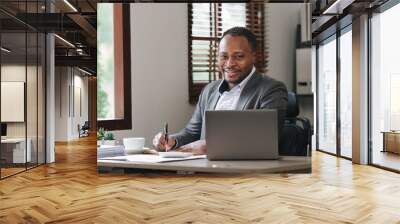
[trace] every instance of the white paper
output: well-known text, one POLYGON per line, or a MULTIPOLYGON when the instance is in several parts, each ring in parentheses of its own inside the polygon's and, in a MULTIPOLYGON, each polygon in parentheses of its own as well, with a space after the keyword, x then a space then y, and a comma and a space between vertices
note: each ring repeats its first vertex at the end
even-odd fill
POLYGON ((163 158, 157 155, 141 154, 135 154, 137 155, 118 156, 114 157, 110 157, 100 158, 103 160, 110 160, 127 161, 131 162, 148 163, 160 163, 164 162, 181 161, 186 160, 201 159, 206 158, 206 155, 200 155, 192 156, 184 158, 163 158))

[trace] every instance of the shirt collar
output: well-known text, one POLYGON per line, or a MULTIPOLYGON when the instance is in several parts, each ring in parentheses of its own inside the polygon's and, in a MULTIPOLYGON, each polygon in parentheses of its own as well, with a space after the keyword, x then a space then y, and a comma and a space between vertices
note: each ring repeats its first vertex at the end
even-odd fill
MULTIPOLYGON (((238 87, 241 91, 244 88, 248 81, 255 72, 256 70, 255 66, 254 65, 249 75, 237 85, 233 88, 237 88, 238 87)), ((225 79, 220 83, 220 84, 218 88, 218 92, 219 90, 220 94, 222 94, 226 91, 229 91, 229 88, 228 84, 225 79)))

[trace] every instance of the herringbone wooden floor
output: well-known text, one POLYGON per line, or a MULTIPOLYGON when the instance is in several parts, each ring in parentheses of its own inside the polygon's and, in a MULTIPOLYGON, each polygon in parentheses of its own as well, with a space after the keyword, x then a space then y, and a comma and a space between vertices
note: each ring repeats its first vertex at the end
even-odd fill
POLYGON ((374 223, 400 223, 400 175, 368 166, 352 165, 350 161, 339 159, 316 151, 313 156, 313 174, 275 175, 254 174, 250 175, 207 175, 179 176, 171 174, 138 174, 134 175, 104 174, 99 175, 96 171, 96 144, 94 138, 68 144, 57 144, 56 163, 40 167, 7 179, 0 181, 0 223, 374 223))

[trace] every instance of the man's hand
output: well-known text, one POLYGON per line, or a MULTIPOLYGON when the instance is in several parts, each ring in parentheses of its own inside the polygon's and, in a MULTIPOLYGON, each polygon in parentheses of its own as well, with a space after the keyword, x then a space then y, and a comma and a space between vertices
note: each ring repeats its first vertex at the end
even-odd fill
POLYGON ((165 135, 163 132, 159 132, 153 139, 153 144, 157 150, 163 150, 167 151, 174 147, 176 143, 176 139, 173 137, 169 136, 167 141, 166 142, 165 135))
POLYGON ((193 142, 183 146, 182 146, 175 150, 177 151, 184 152, 190 152, 194 154, 195 155, 201 155, 206 154, 206 141, 204 140, 199 140, 194 142, 193 142))

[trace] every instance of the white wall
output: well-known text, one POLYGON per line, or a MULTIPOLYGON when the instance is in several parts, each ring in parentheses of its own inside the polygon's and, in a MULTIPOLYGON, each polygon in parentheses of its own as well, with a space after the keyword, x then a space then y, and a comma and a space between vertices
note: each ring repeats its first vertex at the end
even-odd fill
MULTIPOLYGON (((17 64, 6 64, 1 66, 1 81, 12 81, 25 82, 26 84, 26 72, 27 70, 29 74, 30 73, 34 70, 32 66, 28 66, 17 64)), ((7 122, 7 137, 25 137, 26 131, 26 122, 7 122)), ((0 108, 2 110, 7 110, 10 108, 0 108)), ((33 94, 29 95, 33 97, 33 94)))
POLYGON ((68 85, 69 83, 68 76, 63 74, 68 74, 68 67, 56 67, 55 70, 55 141, 68 141, 68 120, 67 122, 68 114, 68 85))
POLYGON ((185 126, 195 108, 188 103, 188 68, 187 45, 188 41, 187 18, 187 6, 185 3, 165 4, 155 3, 136 3, 131 5, 131 22, 132 70, 132 110, 133 130, 115 131, 114 134, 117 139, 132 136, 141 136, 146 138, 146 145, 151 146, 153 136, 162 129, 164 122, 168 122, 171 133, 176 132, 185 126))
POLYGON ((269 54, 269 62, 267 75, 276 79, 284 82, 289 90, 293 91, 294 89, 293 83, 295 75, 296 35, 296 28, 299 23, 300 25, 300 11, 304 3, 271 3, 266 5, 266 10, 267 38, 266 38, 269 54))
MULTIPOLYGON (((267 27, 267 36, 266 40, 269 51, 269 62, 267 75, 285 83, 289 91, 294 91, 296 86, 294 86, 296 71, 296 33, 297 25, 301 23, 301 11, 305 9, 305 3, 271 3, 266 5, 265 9, 267 13, 266 21, 267 27)), ((306 97, 298 97, 298 101, 300 109, 300 115, 309 118, 311 123, 313 123, 313 98, 308 96, 306 97)), ((311 63, 311 56, 310 58, 310 65, 311 63)))
MULTIPOLYGON (((36 66, 28 66, 17 64, 4 64, 1 68, 1 81, 7 81, 13 82, 15 81, 19 82, 23 82, 31 88, 27 88, 27 109, 27 122, 7 122, 7 137, 24 137, 26 131, 25 129, 28 124, 28 138, 32 133, 36 133, 36 123, 37 119, 36 110, 37 105, 36 88, 36 80, 33 80, 32 74, 36 77, 36 66), (28 82, 26 82, 26 74, 28 77, 28 82)), ((1 108, 1 110, 8 110, 11 108, 1 108)), ((24 110, 24 108, 21 109, 24 110)))
MULTIPOLYGON (((29 74, 33 71, 34 68, 32 66, 28 66, 17 64, 7 64, 1 66, 1 81, 12 81, 25 82, 26 84, 26 72, 27 70, 29 74)), ((26 122, 7 122, 7 136, 10 137, 24 137, 25 135, 26 122)), ((10 108, 1 108, 1 110, 7 110, 10 108)), ((29 96, 33 96, 33 92, 32 94, 29 96)), ((21 109, 25 110, 25 107, 21 109)))
POLYGON ((84 122, 88 120, 88 84, 87 77, 82 76, 81 72, 74 68, 68 67, 56 67, 55 72, 56 73, 55 80, 55 127, 55 141, 67 141, 78 138, 78 124, 83 125, 84 122), (79 104, 77 96, 77 90, 81 89, 81 97, 82 117, 79 112, 79 108, 75 105, 79 104))

